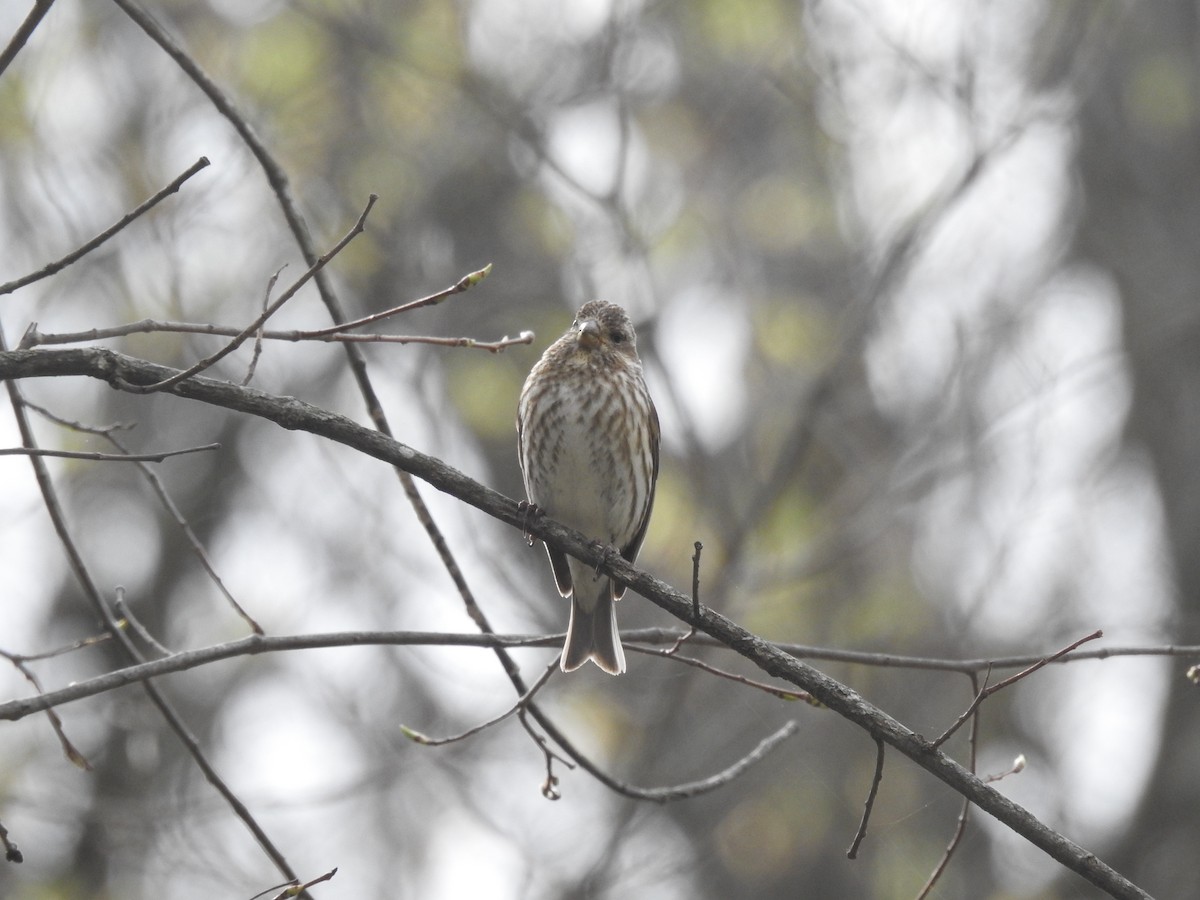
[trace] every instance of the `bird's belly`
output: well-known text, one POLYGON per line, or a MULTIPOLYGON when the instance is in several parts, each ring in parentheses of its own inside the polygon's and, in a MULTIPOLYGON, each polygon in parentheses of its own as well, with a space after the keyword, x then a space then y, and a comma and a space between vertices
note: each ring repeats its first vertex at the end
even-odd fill
POLYGON ((613 496, 619 489, 620 479, 616 477, 615 461, 607 446, 608 438, 593 425, 587 426, 573 424, 560 428, 552 451, 552 475, 534 485, 532 500, 550 517, 591 537, 610 543, 617 542, 619 526, 616 513, 628 503, 628 498, 613 496))

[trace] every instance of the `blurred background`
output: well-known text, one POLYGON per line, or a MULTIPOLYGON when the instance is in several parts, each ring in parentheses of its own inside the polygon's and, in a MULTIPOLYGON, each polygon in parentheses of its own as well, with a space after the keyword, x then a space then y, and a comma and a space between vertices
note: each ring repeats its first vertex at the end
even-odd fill
MULTIPOLYGON (((523 376, 584 300, 602 296, 629 309, 663 424, 662 476, 641 565, 686 591, 694 541, 703 541, 702 600, 772 640, 951 659, 1049 652, 1101 627, 1105 646, 1200 643, 1200 22, 1193 2, 923 0, 909 3, 696 0, 162 0, 149 9, 238 107, 285 169, 320 250, 332 246, 378 193, 366 231, 330 267, 348 314, 362 316, 432 292, 491 262, 492 276, 464 295, 388 323, 381 331, 494 339, 532 329, 535 342, 503 352, 380 344, 362 350, 398 438, 515 498, 522 496, 512 421, 523 376)), ((660 806, 618 798, 583 772, 559 769, 561 801, 542 798, 543 755, 513 720, 436 750, 407 742, 400 725, 445 736, 504 711, 515 697, 490 650, 357 647, 232 660, 161 681, 209 757, 304 879, 339 868, 313 897, 536 898, 915 897, 953 833, 961 798, 893 754, 859 859, 845 859, 874 769, 873 742, 834 716, 636 652, 619 680, 589 668, 551 681, 540 697, 557 722, 606 772, 637 786, 675 785, 720 771, 792 717, 801 731, 745 777, 709 795, 660 806)), ((174 197, 66 272, 0 299, 0 323, 11 347, 33 320, 46 333, 153 319, 245 325, 280 268, 282 287, 306 268, 259 167, 214 105, 117 5, 57 0, 0 83, 0 282, 34 271, 112 223, 203 155, 213 162, 174 197)), ((142 452, 221 441, 222 451, 171 460, 156 468, 231 592, 271 634, 358 629, 476 630, 390 470, 335 444, 166 396, 134 397, 79 379, 21 384, 29 400, 84 424, 137 423, 122 439, 142 452)), ((27 860, 0 868, 4 898, 246 898, 282 880, 136 687, 61 708, 66 731, 95 769, 72 767, 43 716, 0 728, 0 817, 27 860)), ((977 747, 981 774, 1029 763, 998 787, 1158 897, 1200 897, 1200 712, 1184 659, 1122 658, 1050 668, 987 701, 977 747)), ((123 584, 133 613, 175 650, 238 638, 247 633, 135 466, 59 460, 50 463, 86 562, 106 594, 123 584)), ((101 631, 50 527, 27 459, 0 458, 1 648, 22 654, 46 650, 101 631)), ((480 604, 500 632, 561 632, 567 619, 542 555, 509 529, 426 488, 424 494, 480 604)), ((977 811, 933 897, 1082 898, 1096 890, 977 811)), ((919 733, 939 734, 970 701, 963 675, 819 663, 919 733)), ((268 343, 253 383, 368 421, 339 346, 268 343)), ((188 364, 219 346, 212 338, 149 333, 104 344, 160 363, 188 364)), ((35 665, 48 688, 123 665, 119 651, 102 645, 35 665)), ((309 286, 275 318, 277 328, 324 328, 329 316, 309 286)), ((37 418, 43 446, 105 451, 104 441, 37 418)), ((620 605, 622 627, 676 624, 632 594, 620 605)), ((5 42, 33 3, 0 4, 5 42)), ((514 651, 531 681, 555 651, 514 651)), ((3 697, 31 692, 16 670, 0 664, 3 697)), ((220 376, 241 381, 249 348, 221 364, 220 376)), ((729 651, 694 650, 716 665, 748 671, 729 651)), ((20 443, 9 409, 0 414, 0 447, 20 443)), ((946 749, 968 759, 965 732, 946 749)))

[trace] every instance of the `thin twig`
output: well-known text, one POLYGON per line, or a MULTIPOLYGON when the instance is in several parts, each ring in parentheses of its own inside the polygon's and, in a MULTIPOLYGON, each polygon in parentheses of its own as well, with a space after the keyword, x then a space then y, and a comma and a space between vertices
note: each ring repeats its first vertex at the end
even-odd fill
POLYGON ((379 197, 372 193, 358 219, 348 232, 325 254, 320 257, 285 291, 250 324, 243 329, 220 350, 189 367, 153 384, 143 385, 119 385, 132 393, 145 394, 161 391, 203 372, 237 349, 261 328, 263 324, 348 245, 358 235, 364 230, 366 219, 379 197))
POLYGON ((63 688, 29 697, 0 703, 0 720, 18 720, 31 714, 171 673, 186 671, 226 659, 268 653, 355 646, 424 646, 497 648, 562 646, 563 635, 509 636, 471 633, 405 632, 375 632, 363 631, 270 636, 252 635, 228 642, 190 650, 178 651, 167 657, 135 664, 87 679, 76 681, 63 688))
POLYGON ((1 76, 27 42, 42 19, 48 12, 55 0, 35 0, 34 5, 5 48, 0 55, 0 74, 1 76))
POLYGON ((83 638, 66 645, 46 651, 29 654, 11 654, 0 650, 0 654, 12 659, 18 659, 28 662, 33 662, 53 658, 107 642, 113 638, 107 632, 83 638))
MULTIPOLYGON (((1028 654, 960 659, 911 656, 780 642, 773 645, 778 649, 799 659, 824 661, 884 668, 908 669, 969 674, 993 670, 1021 668, 1046 660, 1052 664, 1063 664, 1090 660, 1095 661, 1127 657, 1161 657, 1182 658, 1200 656, 1200 645, 1111 646, 1089 651, 1076 651, 1049 660, 1044 654, 1028 654)), ((622 632, 623 639, 644 644, 668 644, 678 640, 687 630, 677 628, 649 627, 622 632)), ((724 646, 723 642, 707 634, 697 633, 690 641, 707 646, 724 646)))
POLYGON ((78 260, 114 236, 143 214, 167 197, 179 190, 183 183, 210 164, 206 157, 202 157, 168 185, 105 230, 55 262, 49 263, 38 271, 9 282, 0 286, 0 296, 11 293, 25 286, 55 274, 78 260))
POLYGON ((309 888, 315 885, 329 881, 337 874, 338 868, 334 868, 322 875, 301 884, 296 881, 292 882, 288 885, 271 900, 285 900, 299 896, 309 888))
MULTIPOLYGON (((577 762, 558 753, 551 747, 547 736, 539 732, 529 721, 530 709, 529 705, 525 705, 518 712, 518 719, 524 728, 542 752, 546 769, 546 776, 541 786, 540 790, 544 798, 551 801, 558 801, 562 795, 559 789, 560 780, 554 773, 554 765, 557 761, 573 771, 577 766, 577 762)), ((557 657, 550 665, 556 666, 558 662, 557 657)))
POLYGON ((25 398, 24 403, 26 408, 37 413, 49 421, 74 430, 85 433, 106 436, 116 431, 123 430, 131 430, 137 426, 133 423, 118 423, 101 426, 88 425, 75 420, 68 419, 58 415, 47 409, 36 404, 25 398))
MULTIPOLYGON (((161 478, 148 465, 140 465, 141 472, 158 498, 161 505, 172 517, 184 536, 204 571, 217 588, 234 611, 255 634, 264 634, 263 628, 258 623, 232 594, 209 559, 206 549, 187 519, 169 494, 161 478)), ((104 435, 111 444, 123 453, 129 452, 111 432, 104 435)))
MULTIPOLYGON (((964 799, 956 822, 955 829, 948 844, 945 849, 941 858, 917 896, 916 900, 924 900, 936 884, 945 870, 965 834, 970 815, 971 803, 969 799, 964 799)), ((976 773, 978 728, 979 722, 978 707, 972 717, 968 741, 969 751, 968 768, 972 773, 976 773)), ((970 677, 973 696, 977 696, 980 691, 977 674, 971 673, 970 677)))
POLYGON ((157 640, 131 611, 125 601, 126 592, 124 586, 117 586, 115 590, 114 611, 119 618, 128 624, 135 634, 144 642, 151 647, 163 657, 170 656, 172 651, 157 640))
POLYGON ((986 689, 986 695, 990 695, 1024 678, 1076 649, 1083 644, 1103 637, 1103 631, 1099 629, 1075 641, 1051 655, 1040 660, 1036 663, 1002 681, 997 683, 986 689))
POLYGON ((376 343, 417 344, 458 348, 480 349, 497 354, 512 346, 531 344, 535 336, 533 331, 521 331, 516 337, 505 336, 495 341, 484 341, 467 337, 454 337, 372 334, 359 335, 351 334, 334 335, 312 339, 347 344, 376 343))
POLYGON ((869 820, 882 778, 885 755, 885 748, 882 740, 876 737, 877 755, 873 779, 866 799, 864 803, 864 809, 858 828, 846 855, 848 859, 856 859, 859 848, 866 835, 869 820))
POLYGON ((949 729, 933 742, 933 747, 939 747, 960 728, 964 721, 971 716, 981 703, 993 694, 1036 672, 1048 664, 1063 657, 1083 644, 1103 636, 1103 630, 1098 630, 1081 638, 1052 654, 1039 660, 1032 665, 994 685, 983 687, 976 696, 971 704, 949 729))
MULTIPOLYGON (((953 724, 940 736, 932 743, 935 747, 940 746, 961 727, 964 722, 974 717, 987 693, 991 672, 990 668, 983 673, 983 685, 974 694, 972 701, 964 711, 958 716, 953 724)), ((971 678, 973 685, 977 683, 976 676, 973 672, 971 678)))
POLYGON ((653 799, 660 803, 691 798, 727 785, 763 759, 782 742, 798 732, 799 726, 795 721, 789 720, 780 729, 764 738, 748 753, 727 768, 709 777, 675 787, 655 790, 653 799))
POLYGON ((486 278, 492 270, 492 264, 488 263, 484 268, 470 273, 451 286, 435 293, 368 316, 334 325, 324 329, 300 332, 297 340, 308 340, 331 336, 398 315, 416 309, 439 304, 451 296, 464 292, 486 278))
POLYGON ((168 458, 193 453, 218 450, 221 446, 218 442, 205 445, 177 450, 143 454, 109 454, 100 452, 55 450, 29 447, 0 448, 0 456, 50 457, 97 461, 159 463, 168 458))
MULTIPOLYGON (((299 330, 276 330, 264 329, 256 333, 256 337, 272 341, 339 343, 345 344, 376 343, 415 344, 480 349, 495 353, 501 352, 511 346, 531 344, 535 336, 532 331, 523 331, 514 337, 504 336, 498 340, 486 341, 475 338, 415 335, 319 333, 299 330)), ((208 323, 170 322, 145 319, 134 323, 67 333, 42 333, 32 326, 22 341, 22 348, 90 342, 143 333, 173 333, 236 337, 245 329, 208 323)))
MULTIPOLYGON (((241 382, 243 386, 249 385, 252 380, 263 349, 264 337, 264 326, 260 325, 256 332, 251 359, 248 365, 246 374, 241 382)), ((262 309, 264 315, 268 309, 271 294, 283 269, 282 265, 269 277, 263 298, 262 309)))
MULTIPOLYGON (((53 709, 45 709, 46 715, 58 739, 66 757, 79 768, 85 771, 91 771, 92 767, 89 761, 73 744, 66 735, 62 721, 53 709)), ((44 693, 44 688, 34 672, 25 664, 34 657, 27 657, 0 650, 0 655, 7 659, 39 693, 44 693)), ((47 658, 44 654, 41 658, 47 658)))
POLYGON ((679 655, 677 651, 680 643, 691 635, 688 631, 670 647, 662 649, 639 647, 631 642, 636 638, 631 634, 625 634, 625 639, 630 650, 648 655, 661 656, 697 668, 721 678, 759 690, 786 701, 803 701, 815 707, 823 706, 812 695, 804 691, 782 688, 724 670, 698 659, 679 655))
POLYGON ((460 741, 480 732, 502 721, 523 709, 537 692, 546 684, 557 667, 557 659, 550 663, 535 683, 508 709, 495 717, 470 728, 458 734, 442 738, 433 738, 402 724, 400 728, 403 735, 416 743, 428 746, 440 746, 460 741))
POLYGON ((667 656, 676 653, 685 643, 697 634, 697 624, 700 620, 702 608, 700 604, 699 595, 700 562, 703 545, 698 539, 694 544, 694 554, 692 558, 692 595, 694 619, 689 628, 666 652, 667 656))

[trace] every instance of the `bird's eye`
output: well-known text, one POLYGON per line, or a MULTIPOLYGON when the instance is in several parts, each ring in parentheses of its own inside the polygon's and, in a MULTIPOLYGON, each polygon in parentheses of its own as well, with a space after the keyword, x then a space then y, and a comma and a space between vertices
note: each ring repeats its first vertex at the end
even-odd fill
POLYGON ((625 332, 618 329, 614 329, 609 333, 610 340, 615 344, 619 344, 624 342, 627 340, 627 336, 625 332))

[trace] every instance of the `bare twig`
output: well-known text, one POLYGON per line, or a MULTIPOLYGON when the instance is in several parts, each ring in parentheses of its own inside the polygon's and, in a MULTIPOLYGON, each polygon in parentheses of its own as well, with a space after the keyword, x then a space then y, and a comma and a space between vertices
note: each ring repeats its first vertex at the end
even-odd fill
POLYGON ((484 350, 493 353, 499 353, 512 346, 532 344, 535 334, 531 331, 523 331, 514 337, 505 336, 495 341, 486 341, 465 337, 416 336, 374 334, 357 335, 351 334, 335 335, 313 339, 347 344, 368 343, 386 343, 409 344, 417 343, 425 345, 484 350))
MULTIPOLYGON (((45 710, 48 719, 58 739, 66 757, 79 768, 86 771, 91 771, 92 767, 89 761, 72 743, 67 737, 61 719, 53 709, 49 708, 45 710)), ((39 679, 26 663, 35 657, 22 656, 0 649, 0 655, 7 659, 40 694, 44 691, 39 679)), ((75 647, 61 649, 60 653, 82 646, 80 641, 75 647)), ((58 654, 43 654, 40 658, 58 654)))
MULTIPOLYGON (((251 359, 248 365, 246 374, 241 382, 242 386, 249 385, 252 380, 263 349, 264 335, 264 326, 260 324, 260 326, 255 333, 255 337, 251 359)), ((265 316, 269 307, 271 294, 283 269, 281 266, 269 278, 264 294, 262 304, 262 311, 265 316)))
MULTIPOLYGON (((957 718, 954 723, 933 742, 934 746, 941 746, 958 730, 965 721, 974 719, 982 702, 986 698, 991 672, 990 668, 983 673, 983 686, 975 690, 972 701, 969 705, 957 718)), ((976 675, 971 674, 972 686, 978 684, 976 675)))
MULTIPOLYGON (((955 659, 934 657, 922 657, 864 651, 847 650, 779 642, 778 648, 798 658, 854 664, 875 667, 952 672, 968 674, 992 670, 1019 668, 1043 662, 1051 664, 1141 656, 1182 658, 1200 654, 1200 645, 1183 645, 1115 646, 1086 651, 1076 651, 1052 658, 1033 654, 955 659)), ((678 634, 678 630, 669 630, 658 640, 667 640, 678 634)), ((708 643, 714 639, 698 634, 695 640, 708 643)), ((643 642, 656 639, 647 633, 637 638, 643 642)))
POLYGON ((667 655, 676 653, 685 643, 696 635, 697 631, 696 623, 700 620, 702 607, 699 598, 700 562, 703 545, 699 540, 694 542, 694 554, 692 558, 692 596, 694 619, 689 628, 675 643, 672 647, 666 651, 667 655))
POLYGON ((27 42, 42 19, 46 15, 55 0, 35 0, 34 5, 3 51, 0 55, 0 74, 1 76, 27 42))
POLYGON ((874 773, 871 785, 866 799, 864 803, 864 808, 858 829, 846 854, 848 859, 856 859, 859 848, 866 835, 869 820, 882 778, 885 755, 885 748, 883 743, 880 739, 876 738, 877 753, 874 773))
POLYGON ((286 900, 286 898, 294 898, 301 895, 309 888, 317 884, 330 881, 336 874, 338 869, 335 867, 328 872, 302 884, 295 884, 278 894, 274 900, 286 900))
MULTIPOLYGON (((207 551, 187 519, 172 498, 156 472, 146 465, 142 464, 140 469, 163 507, 170 514, 188 542, 193 553, 209 578, 217 588, 230 606, 255 634, 263 634, 263 628, 259 624, 233 595, 217 572, 208 557, 207 551)), ((124 453, 128 452, 124 445, 110 432, 104 435, 111 444, 124 453)))
POLYGON ((271 636, 251 635, 240 639, 206 647, 176 652, 164 658, 142 662, 98 676, 77 681, 63 688, 29 697, 0 703, 0 720, 18 720, 31 714, 171 673, 186 671, 226 659, 267 653, 354 646, 452 646, 496 648, 561 646, 563 635, 510 636, 469 633, 399 632, 350 632, 271 636))
MULTIPOLYGON (((534 339, 533 331, 523 331, 514 337, 505 336, 495 341, 485 341, 474 338, 414 335, 328 333, 297 330, 276 330, 264 329, 255 334, 263 340, 354 344, 369 343, 420 344, 424 345, 480 349, 495 353, 517 345, 529 345, 534 339)), ((172 322, 145 319, 134 323, 70 333, 42 333, 32 326, 22 341, 22 348, 88 342, 126 336, 131 334, 160 332, 237 337, 244 329, 207 323, 172 322)))
POLYGON ((492 270, 492 264, 488 263, 484 268, 470 273, 451 286, 428 296, 402 304, 398 306, 354 320, 337 324, 324 329, 300 332, 296 340, 309 340, 332 336, 416 309, 439 304, 449 297, 466 291, 486 278, 492 270))
POLYGON ((4 284, 0 286, 0 296, 11 293, 23 287, 59 272, 101 245, 126 227, 133 221, 179 189, 191 177, 210 164, 208 158, 202 157, 168 185, 102 232, 58 260, 47 265, 38 271, 4 284))
POLYGON ((100 461, 158 463, 168 458, 188 454, 221 449, 219 442, 205 445, 177 450, 143 454, 108 454, 99 452, 54 450, 39 448, 20 447, 12 448, 0 448, 0 456, 48 457, 100 461))
POLYGON ((1043 658, 1019 672, 991 686, 985 685, 976 695, 972 703, 945 732, 932 743, 935 748, 945 743, 977 709, 982 702, 995 693, 1034 673, 1053 661, 1063 657, 1083 644, 1103 636, 1102 630, 1098 630, 1075 641, 1051 655, 1043 658))
MULTIPOLYGON (((800 659, 826 661, 884 668, 909 669, 970 674, 993 670, 1023 668, 1044 660, 1051 664, 1063 664, 1088 660, 1103 660, 1127 657, 1157 657, 1188 658, 1200 654, 1200 645, 1113 646, 1087 651, 1078 650, 1049 660, 1044 654, 1028 654, 960 659, 911 656, 780 642, 774 645, 783 652, 800 659)), ((650 627, 622 632, 623 639, 644 644, 670 644, 686 634, 686 629, 650 627)), ((722 642, 707 634, 697 633, 690 641, 707 646, 721 646, 722 642)))
POLYGON ((281 889, 279 893, 274 896, 271 900, 285 900, 299 896, 309 888, 317 884, 330 881, 336 874, 339 868, 335 867, 326 873, 302 884, 296 878, 281 885, 275 885, 252 896, 249 900, 257 900, 271 892, 281 889))
POLYGON ((802 701, 819 708, 822 704, 806 692, 793 689, 785 689, 724 670, 698 659, 679 655, 677 651, 682 641, 689 638, 692 634, 691 630, 683 633, 682 637, 676 640, 670 648, 654 649, 634 646, 632 642, 636 637, 630 633, 625 635, 630 650, 648 655, 661 656, 704 671, 715 676, 759 690, 786 701, 802 701))
POLYGON ((125 588, 118 585, 115 589, 114 611, 121 621, 125 622, 141 640, 151 647, 163 657, 170 656, 172 651, 157 640, 133 613, 129 609, 125 601, 125 588))
POLYGON ((37 413, 49 421, 80 432, 105 436, 120 430, 131 430, 136 427, 134 423, 118 423, 100 426, 89 425, 62 417, 45 408, 25 399, 24 404, 26 408, 37 413))
POLYGON ((259 330, 268 318, 276 312, 350 243, 354 238, 364 230, 366 219, 378 198, 376 194, 371 194, 364 208, 354 225, 328 252, 317 259, 306 272, 261 313, 252 323, 243 329, 219 351, 199 361, 187 369, 178 372, 158 382, 145 385, 119 385, 125 390, 135 393, 143 394, 161 391, 203 372, 234 351, 259 330))
POLYGON ((989 696, 1032 674, 1052 662, 1066 655, 1083 644, 1103 637, 1103 630, 1097 630, 1066 646, 1053 654, 1042 659, 1025 669, 986 689, 985 693, 989 696))
POLYGON ((971 804, 969 800, 964 800, 956 821, 955 829, 945 849, 941 858, 918 894, 916 900, 923 900, 927 897, 945 871, 964 835, 969 819, 971 804))
POLYGON ((456 735, 442 738, 432 738, 402 724, 401 731, 405 737, 417 743, 428 746, 439 746, 463 740, 488 728, 521 711, 538 691, 546 684, 557 667, 557 659, 550 663, 535 683, 508 709, 497 716, 456 735))
MULTIPOLYGON (((544 798, 551 801, 558 801, 562 796, 559 786, 560 780, 554 773, 554 763, 558 762, 573 770, 578 766, 576 762, 561 755, 550 746, 547 736, 539 732, 529 721, 530 713, 530 705, 525 705, 518 712, 518 719, 524 728, 542 752, 546 769, 546 776, 540 789, 544 798)), ((557 657, 550 665, 557 666, 557 657)))
POLYGON ((760 762, 774 749, 797 732, 800 726, 794 721, 789 720, 781 728, 764 738, 748 753, 724 770, 706 778, 672 788, 656 790, 653 799, 660 803, 669 801, 685 799, 709 792, 730 783, 754 765, 760 762))
POLYGON ((0 651, 0 655, 4 655, 9 658, 18 658, 27 662, 33 662, 52 658, 104 643, 113 639, 109 633, 103 633, 83 638, 64 646, 45 651, 29 654, 10 654, 0 651))
MULTIPOLYGON (((971 805, 970 800, 964 799, 956 822, 955 829, 944 851, 942 856, 919 893, 916 900, 925 900, 946 869, 964 835, 969 820, 971 805)), ((972 716, 968 742, 969 748, 968 768, 972 773, 976 772, 978 727, 979 723, 978 707, 972 716)), ((973 695, 977 696, 980 692, 978 676, 972 672, 969 676, 973 695)))

